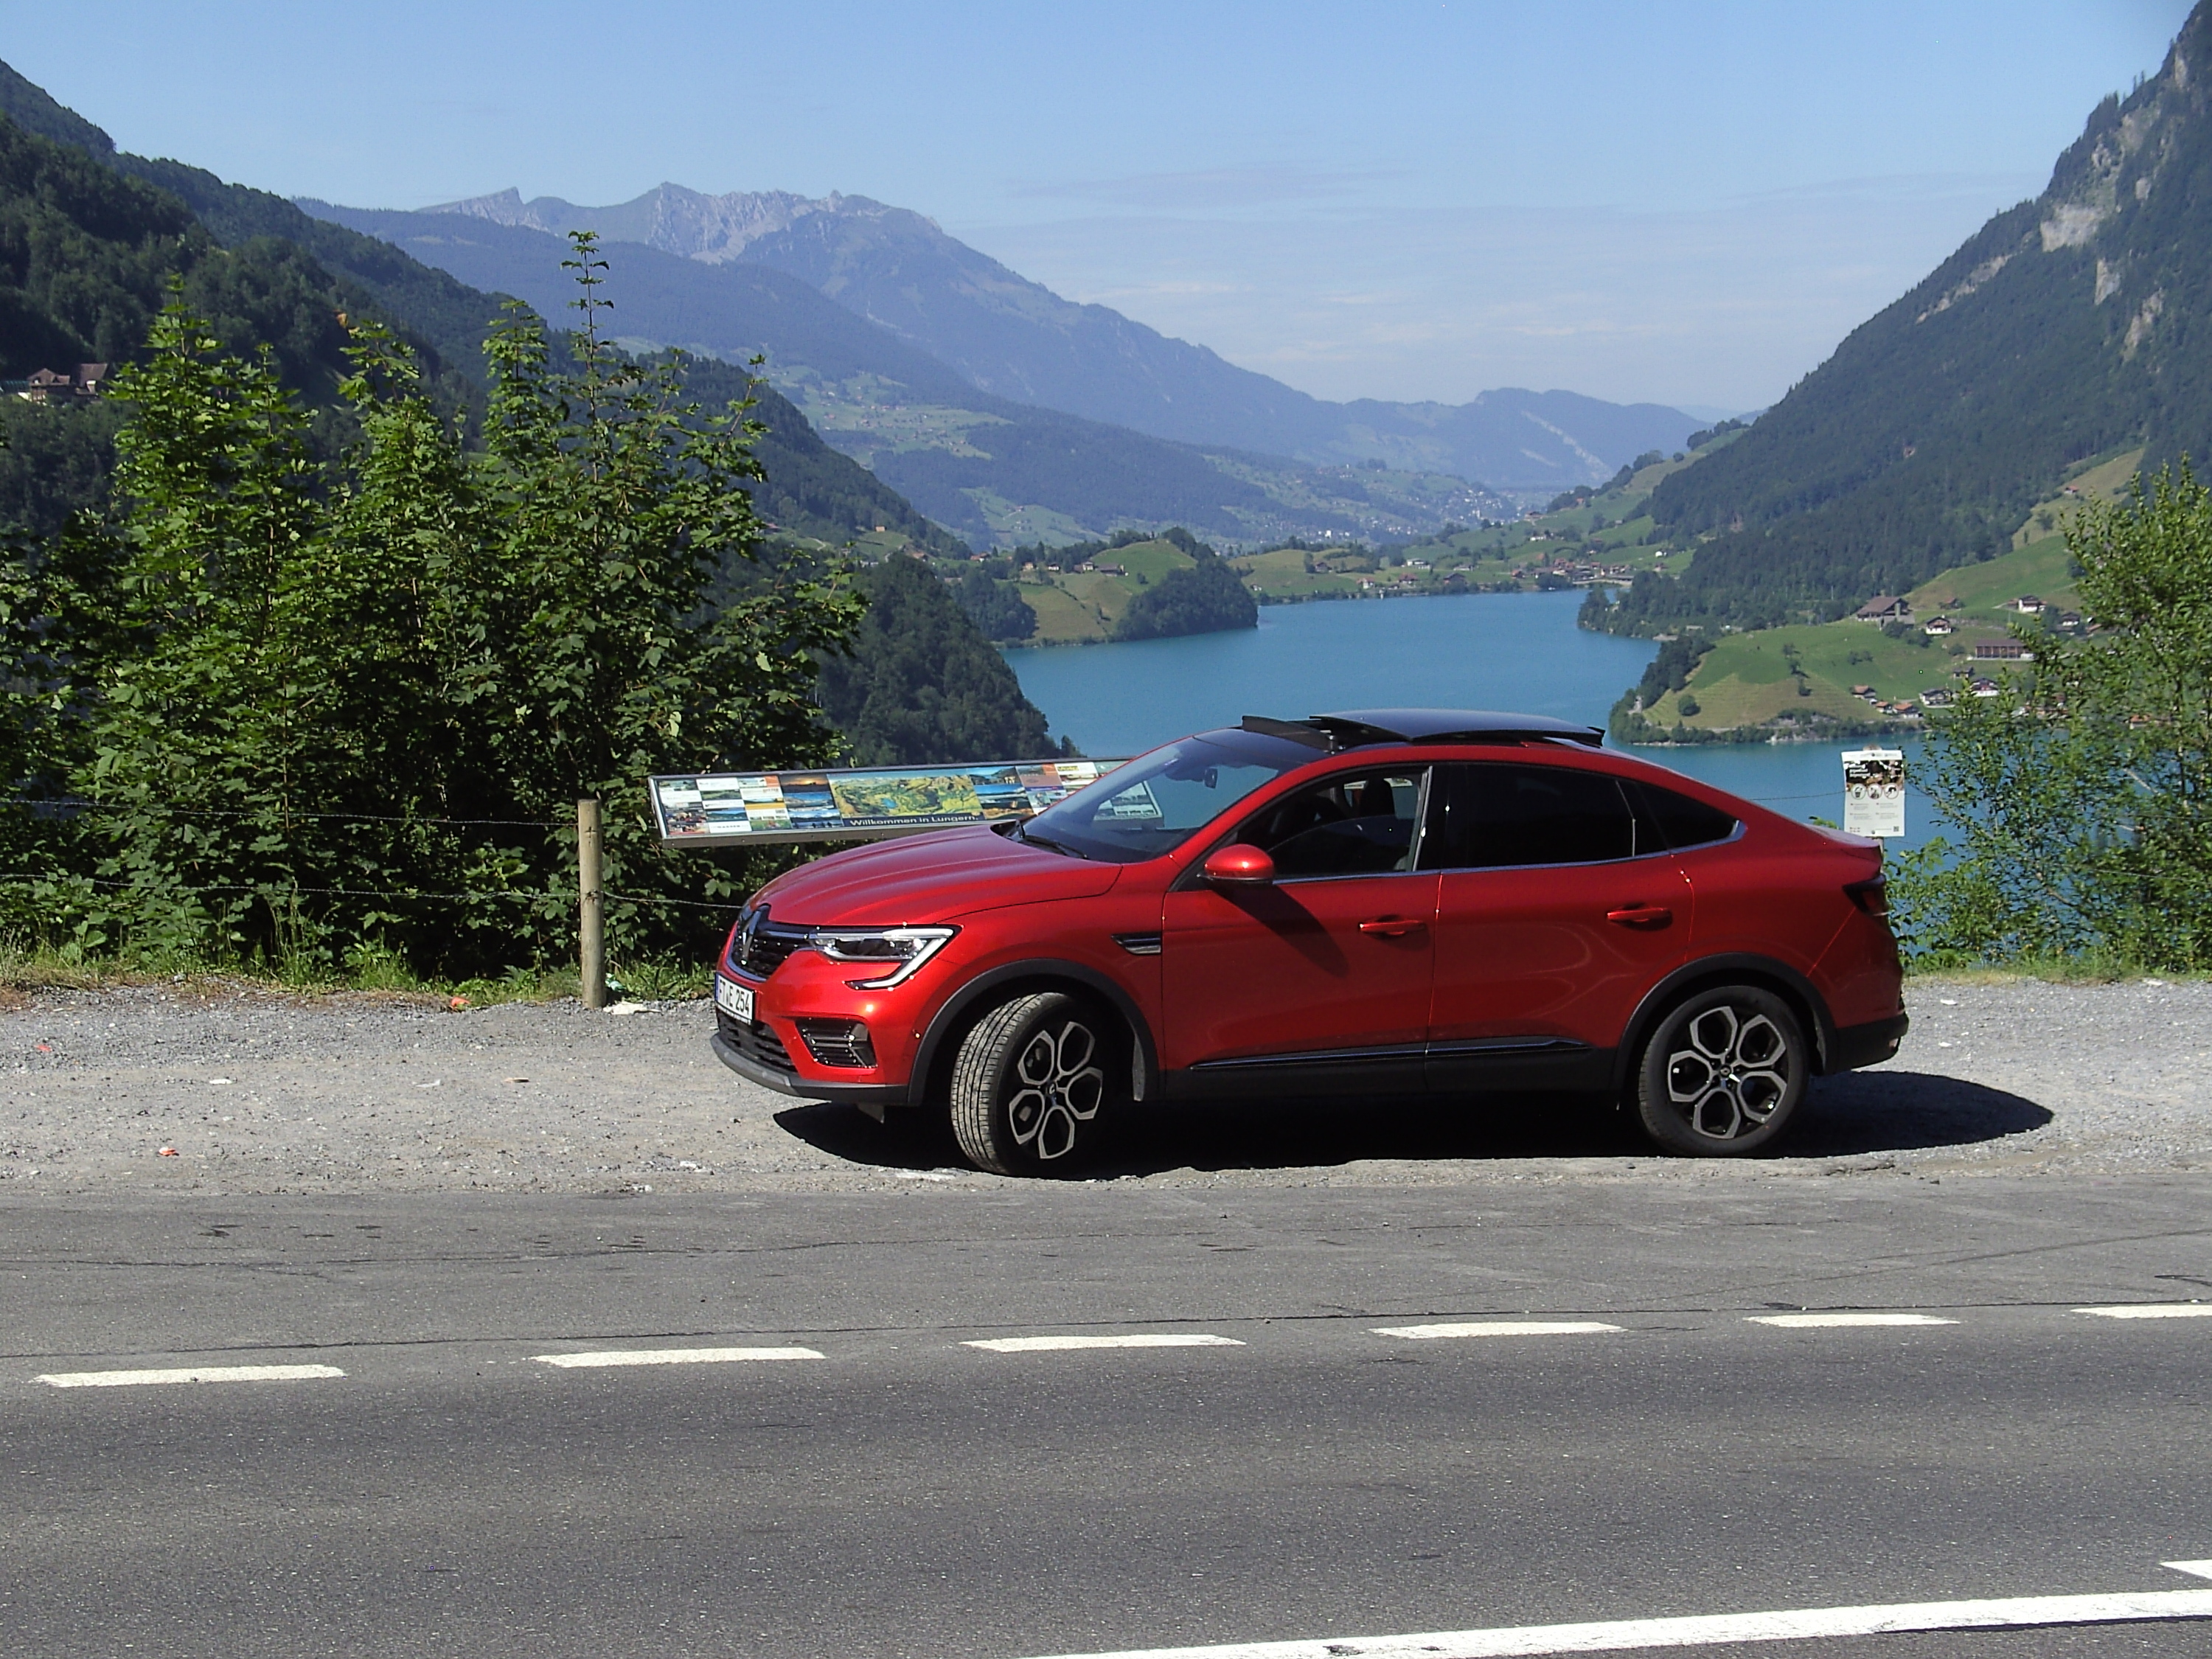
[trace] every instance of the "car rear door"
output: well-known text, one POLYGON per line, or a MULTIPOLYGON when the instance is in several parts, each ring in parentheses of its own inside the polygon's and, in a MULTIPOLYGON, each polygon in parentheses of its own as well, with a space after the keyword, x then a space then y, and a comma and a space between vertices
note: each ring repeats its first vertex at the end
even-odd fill
POLYGON ((1163 946, 1164 1061, 1179 1093, 1419 1089, 1431 991, 1432 934, 1438 875, 1413 868, 1425 768, 1386 768, 1338 772, 1259 811, 1234 837, 1265 848, 1277 862, 1278 878, 1272 885, 1218 886, 1189 878, 1165 895, 1163 946))
POLYGON ((1692 893, 1682 870, 1632 791, 1607 773, 1561 764, 1502 759, 1445 763, 1435 768, 1420 863, 1439 872, 1435 978, 1425 1076, 1432 1089, 1601 1088, 1610 1079, 1612 1052, 1641 998, 1689 955, 1692 893))

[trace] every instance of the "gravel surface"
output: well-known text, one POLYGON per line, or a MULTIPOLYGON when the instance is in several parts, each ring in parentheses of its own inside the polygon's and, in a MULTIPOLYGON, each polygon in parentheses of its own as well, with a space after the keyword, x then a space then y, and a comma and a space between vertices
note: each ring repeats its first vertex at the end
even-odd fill
MULTIPOLYGON (((643 1005, 631 1013, 589 1013, 573 1002, 463 1010, 385 996, 289 997, 235 986, 186 986, 35 994, 0 1018, 0 1193, 364 1193, 384 1191, 853 1190, 996 1180, 962 1168, 947 1136, 925 1124, 879 1127, 851 1109, 800 1103, 744 1083, 713 1059, 708 1004, 643 1005)), ((1086 1170, 1094 1178, 1189 1184, 1446 1184, 1521 1181, 1750 1182, 1809 1177, 1925 1179, 1986 1173, 2069 1175, 2212 1170, 2212 982, 2142 981, 2100 988, 1920 980, 1908 998, 1916 1024, 1899 1058, 1881 1068, 1819 1082, 1801 1127, 1779 1156, 1732 1164, 1660 1159, 1607 1109, 1576 1103, 1400 1100, 1133 1109, 1086 1170)))

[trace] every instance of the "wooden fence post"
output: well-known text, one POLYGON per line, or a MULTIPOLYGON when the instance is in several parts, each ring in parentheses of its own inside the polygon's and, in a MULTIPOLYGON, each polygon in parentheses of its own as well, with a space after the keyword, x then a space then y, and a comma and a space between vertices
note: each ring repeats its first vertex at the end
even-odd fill
POLYGON ((607 977, 605 949, 603 893, 601 884, 602 849, 600 803, 595 799, 577 801, 577 830, 580 910, 580 962, 582 1003, 586 1009, 605 1009, 607 999, 607 977))

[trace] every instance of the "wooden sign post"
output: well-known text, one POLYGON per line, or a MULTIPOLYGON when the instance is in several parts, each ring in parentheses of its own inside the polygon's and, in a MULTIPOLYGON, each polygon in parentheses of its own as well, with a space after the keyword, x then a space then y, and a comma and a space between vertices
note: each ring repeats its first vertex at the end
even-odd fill
POLYGON ((600 802, 595 799, 577 801, 577 837, 580 897, 580 963, 582 1004, 586 1009, 599 1010, 607 1005, 607 977, 605 949, 600 802))

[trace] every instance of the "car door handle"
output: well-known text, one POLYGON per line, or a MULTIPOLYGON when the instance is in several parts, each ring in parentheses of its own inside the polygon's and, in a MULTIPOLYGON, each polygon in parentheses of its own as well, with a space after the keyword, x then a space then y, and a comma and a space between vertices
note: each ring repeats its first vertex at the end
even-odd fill
POLYGON ((1427 925, 1425 921, 1419 919, 1382 918, 1358 923, 1358 931, 1366 935, 1394 938, 1425 928, 1427 925))
POLYGON ((1671 923, 1674 915, 1671 908, 1662 906, 1637 905, 1609 910, 1606 918, 1610 923, 1633 927, 1661 927, 1671 923))

